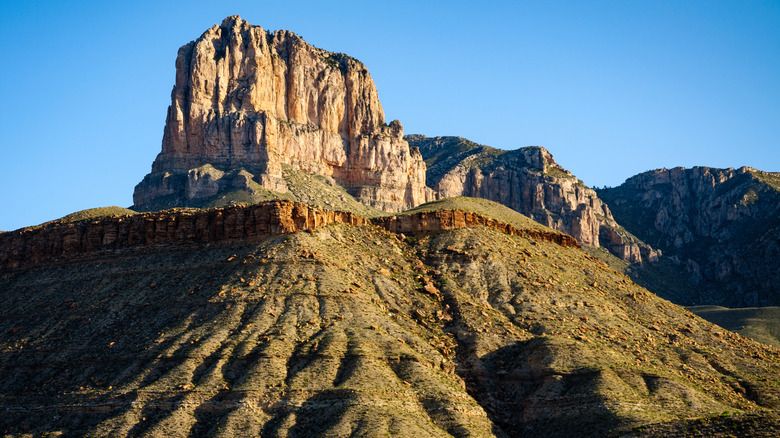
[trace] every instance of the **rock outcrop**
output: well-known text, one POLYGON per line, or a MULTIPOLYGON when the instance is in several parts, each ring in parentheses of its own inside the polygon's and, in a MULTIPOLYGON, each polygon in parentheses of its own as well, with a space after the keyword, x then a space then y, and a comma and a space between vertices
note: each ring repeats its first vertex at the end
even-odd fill
POLYGON ((42 263, 68 260, 81 255, 102 251, 108 251, 140 246, 208 244, 230 242, 257 242, 273 236, 312 230, 331 224, 367 225, 372 223, 393 233, 424 233, 481 226, 492 228, 508 234, 522 236, 545 242, 552 242, 564 247, 579 247, 577 241, 567 234, 537 229, 522 229, 477 213, 458 209, 442 210, 377 218, 370 220, 349 212, 331 211, 287 200, 277 200, 251 205, 240 205, 206 210, 176 209, 158 212, 116 216, 78 221, 54 221, 38 227, 0 234, 0 269, 17 269, 42 263))
POLYGON ((656 251, 624 231, 614 220, 608 206, 602 202, 594 191, 554 161, 552 155, 542 147, 527 147, 512 151, 505 151, 474 143, 460 137, 438 137, 430 138, 420 135, 409 135, 405 137, 410 144, 419 148, 427 165, 427 182, 441 198, 455 196, 466 196, 486 198, 503 204, 547 226, 574 236, 583 246, 596 247, 603 246, 622 259, 632 262, 639 262, 657 259, 656 251))
POLYGON ((219 182, 224 172, 241 169, 252 179, 269 190, 283 192, 287 190, 282 175, 282 165, 290 165, 299 170, 332 177, 362 203, 387 211, 399 211, 433 199, 432 193, 425 185, 425 167, 419 152, 403 140, 401 122, 386 124, 376 88, 365 66, 349 56, 315 48, 290 31, 268 32, 233 15, 205 32, 200 38, 181 47, 176 62, 176 80, 166 121, 161 152, 152 165, 152 170, 135 189, 134 203, 139 208, 161 197, 171 198, 184 206, 188 199, 211 196, 218 190, 233 187, 234 180, 219 182))
POLYGON ((148 246, 166 244, 202 244, 234 241, 255 242, 273 236, 314 229, 333 223, 343 223, 356 225, 367 224, 368 220, 349 212, 333 212, 286 200, 280 200, 246 206, 241 205, 207 210, 182 209, 111 217, 73 222, 51 222, 37 228, 19 230, 0 235, 0 269, 18 268, 48 261, 65 260, 82 254, 105 250, 111 250, 136 246, 148 246))
POLYGON ((688 297, 684 304, 715 304, 731 307, 780 305, 780 214, 780 174, 759 171, 745 167, 738 169, 719 169, 704 167, 678 168, 651 171, 634 176, 618 187, 600 190, 598 195, 608 203, 617 221, 648 244, 658 248, 676 262, 699 295, 688 297))

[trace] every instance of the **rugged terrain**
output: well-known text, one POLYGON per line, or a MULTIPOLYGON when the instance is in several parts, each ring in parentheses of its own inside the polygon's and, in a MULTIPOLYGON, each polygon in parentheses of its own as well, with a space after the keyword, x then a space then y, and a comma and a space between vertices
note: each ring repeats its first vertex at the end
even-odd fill
POLYGON ((365 66, 351 57, 313 47, 290 31, 268 32, 233 15, 208 30, 196 40, 180 48, 176 62, 176 79, 167 116, 161 151, 152 165, 152 170, 135 189, 134 202, 137 209, 152 210, 162 200, 170 205, 185 206, 230 190, 257 192, 257 186, 270 191, 284 193, 289 191, 284 173, 285 167, 330 177, 362 203, 388 211, 399 211, 433 199, 433 194, 425 185, 424 164, 418 151, 402 139, 403 128, 398 120, 386 124, 376 88, 365 66))
POLYGON ((725 169, 695 167, 690 169, 679 168, 655 170, 634 176, 618 187, 600 190, 598 195, 609 204, 616 220, 628 230, 652 246, 662 250, 666 259, 674 262, 680 275, 689 285, 685 293, 677 294, 676 301, 682 304, 707 304, 734 307, 768 306, 780 304, 780 209, 780 174, 759 171, 751 168, 725 169))
POLYGON ((357 209, 355 204, 364 205, 361 215, 372 216, 372 208, 396 213, 433 199, 457 196, 477 196, 498 201, 548 226, 570 234, 585 246, 607 248, 618 257, 635 263, 656 259, 659 254, 621 228, 595 192, 554 162, 551 154, 539 146, 504 152, 455 137, 428 138, 417 135, 404 137, 400 121, 386 124, 377 91, 366 67, 349 56, 316 49, 288 30, 269 33, 233 15, 179 50, 176 65, 176 80, 166 122, 161 151, 152 165, 152 172, 134 189, 134 210, 151 211, 174 207, 203 207, 286 198, 330 208, 357 209), (320 186, 334 201, 323 205, 321 196, 300 196, 310 184, 301 183, 302 178, 320 186))
MULTIPOLYGON (((75 213, 62 219, 0 235, 0 433, 5 436, 564 436, 780 436, 780 351, 718 327, 636 284, 622 272, 680 302, 743 305, 776 304, 780 176, 748 169, 672 169, 639 174, 620 187, 596 192, 586 186, 538 146, 505 152, 456 137, 404 136, 400 122, 385 123, 377 92, 365 66, 351 57, 314 48, 289 31, 266 32, 234 15, 179 50, 174 87, 160 154, 135 192, 133 210, 112 207, 75 213)), ((693 309, 710 319, 770 343, 777 340, 771 309, 735 311, 709 307, 693 309)))
POLYGON ((427 166, 426 181, 440 198, 459 196, 479 197, 499 202, 547 226, 564 232, 573 236, 583 245, 596 248, 604 247, 619 258, 634 263, 657 260, 657 252, 627 232, 615 222, 609 207, 598 198, 597 193, 555 162, 551 154, 541 146, 526 147, 511 151, 501 150, 478 144, 459 137, 427 137, 420 135, 406 135, 409 144, 420 149, 427 166))
MULTIPOLYGON (((0 402, 2 433, 14 435, 211 436, 411 435, 428 436, 548 436, 671 435, 693 429, 726 432, 749 430, 769 437, 780 430, 777 418, 779 351, 728 332, 652 294, 578 248, 575 241, 489 201, 461 199, 426 206, 411 214, 367 220, 282 201, 266 205, 287 205, 292 228, 252 239, 189 240, 164 227, 175 240, 104 246, 0 272, 1 313, 0 402), (309 222, 312 217, 351 217, 350 221, 309 222)), ((65 223, 0 236, 2 242, 40 233, 58 233, 58 228, 105 229, 118 218, 65 223)), ((235 218, 259 205, 187 213, 209 221, 232 210, 235 218)), ((170 223, 176 211, 145 215, 144 223, 170 223)))

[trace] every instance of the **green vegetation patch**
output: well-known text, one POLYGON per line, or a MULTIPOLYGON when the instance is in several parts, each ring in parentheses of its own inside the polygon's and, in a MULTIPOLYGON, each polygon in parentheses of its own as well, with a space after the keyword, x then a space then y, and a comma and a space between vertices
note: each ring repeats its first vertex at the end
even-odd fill
POLYGON ((265 189, 258 185, 258 188, 246 189, 231 189, 221 192, 214 196, 209 198, 203 202, 197 203, 197 208, 206 208, 223 207, 235 204, 250 204, 279 199, 291 199, 292 197, 287 194, 280 193, 265 189))
POLYGON ((342 187, 331 178, 326 176, 313 174, 296 169, 286 164, 283 168, 283 177, 290 192, 287 196, 291 199, 330 210, 347 211, 369 218, 380 216, 385 213, 359 202, 342 187))
POLYGON ((571 175, 559 168, 554 166, 547 166, 545 170, 545 174, 553 177, 558 178, 564 179, 573 178, 572 175, 571 175))

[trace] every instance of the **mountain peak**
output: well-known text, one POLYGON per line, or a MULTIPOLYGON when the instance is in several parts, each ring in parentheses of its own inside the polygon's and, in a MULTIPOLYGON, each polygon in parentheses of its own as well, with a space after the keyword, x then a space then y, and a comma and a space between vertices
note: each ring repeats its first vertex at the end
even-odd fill
POLYGON ((249 173, 253 181, 268 190, 284 193, 288 191, 282 170, 284 166, 332 178, 362 203, 387 211, 399 211, 433 199, 433 192, 425 187, 422 157, 403 140, 401 122, 386 123, 375 85, 364 65, 346 55, 315 48, 292 32, 280 31, 271 34, 234 15, 203 33, 199 39, 180 47, 176 63, 176 80, 166 122, 161 151, 152 165, 152 171, 136 188, 133 201, 138 209, 161 197, 174 198, 182 206, 191 200, 189 187, 196 183, 190 176, 190 170, 209 164, 222 172, 241 169, 249 173))

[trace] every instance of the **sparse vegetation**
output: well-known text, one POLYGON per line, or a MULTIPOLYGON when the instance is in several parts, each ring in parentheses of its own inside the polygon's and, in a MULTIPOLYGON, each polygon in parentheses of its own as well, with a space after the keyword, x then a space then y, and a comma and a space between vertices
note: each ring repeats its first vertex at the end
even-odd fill
POLYGON ((719 306, 691 306, 689 310, 706 319, 724 328, 735 332, 760 342, 780 348, 780 307, 727 308, 719 306))
POLYGON ((567 179, 574 178, 572 175, 555 166, 547 166, 545 170, 545 174, 555 178, 567 179))
POLYGON ((331 178, 326 176, 313 174, 298 170, 290 166, 283 166, 283 176, 290 192, 290 199, 311 204, 330 210, 349 211, 367 218, 376 217, 384 213, 359 202, 342 187, 331 178))
POLYGON ((126 208, 115 206, 109 207, 102 207, 83 210, 66 215, 59 220, 64 221, 77 221, 87 219, 92 219, 101 217, 131 215, 136 214, 136 212, 126 208))
MULTIPOLYGON (((309 435, 362 433, 442 436, 469 432, 475 436, 537 434, 560 436, 662 435, 683 418, 698 418, 700 431, 725 422, 745 428, 752 417, 772 424, 780 371, 780 351, 727 332, 652 294, 583 251, 478 227, 402 237, 372 226, 331 225, 314 231, 272 238, 257 244, 223 244, 204 247, 140 247, 91 262, 90 256, 0 275, 3 304, 0 308, 0 361, 4 414, 0 426, 5 434, 61 432, 72 435, 227 435, 283 433, 309 435), (33 398, 37 404, 56 403, 59 414, 25 408, 33 398), (258 399, 284 408, 269 410, 244 408, 258 399), (74 408, 101 405, 100 410, 74 408)), ((504 222, 523 222, 528 219, 482 199, 456 198, 429 204, 421 209, 465 207, 515 216, 504 222)))
POLYGON ((407 210, 402 214, 411 214, 419 212, 449 209, 457 209, 474 212, 493 218, 512 225, 519 229, 541 229, 556 233, 557 231, 550 229, 527 217, 501 204, 483 198, 463 197, 450 197, 424 204, 413 209, 407 210))
POLYGON ((755 177, 772 187, 776 190, 780 190, 780 173, 774 172, 768 172, 760 171, 757 170, 749 172, 755 177))

